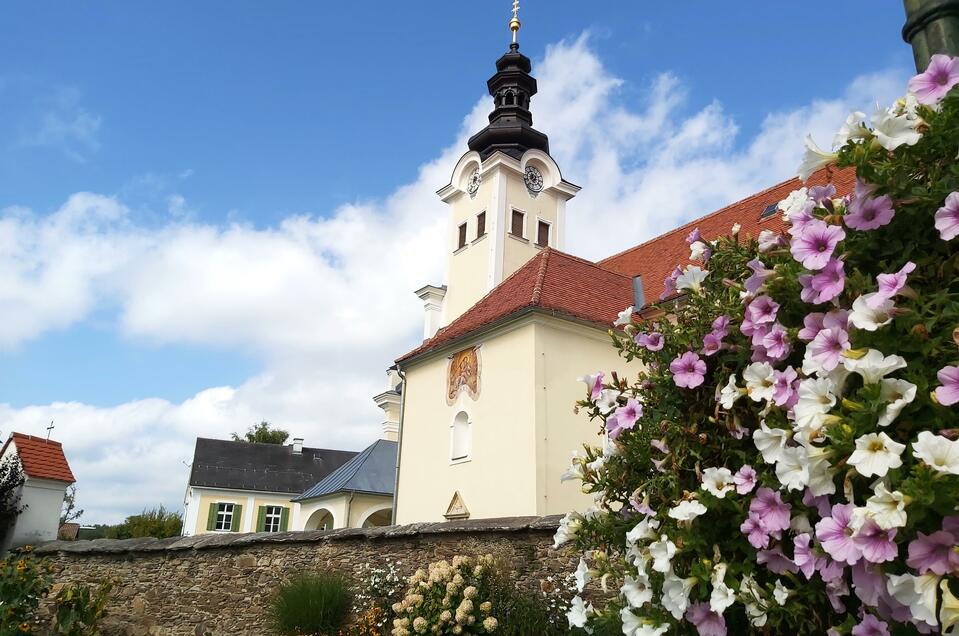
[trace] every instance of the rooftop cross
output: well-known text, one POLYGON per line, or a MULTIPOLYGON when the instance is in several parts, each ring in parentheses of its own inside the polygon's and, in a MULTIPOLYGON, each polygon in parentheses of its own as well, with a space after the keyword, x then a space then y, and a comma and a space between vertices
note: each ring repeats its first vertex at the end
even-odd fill
POLYGON ((521 26, 521 23, 518 17, 518 12, 520 7, 519 0, 513 0, 512 17, 509 23, 509 27, 512 32, 512 44, 517 44, 517 33, 521 26))

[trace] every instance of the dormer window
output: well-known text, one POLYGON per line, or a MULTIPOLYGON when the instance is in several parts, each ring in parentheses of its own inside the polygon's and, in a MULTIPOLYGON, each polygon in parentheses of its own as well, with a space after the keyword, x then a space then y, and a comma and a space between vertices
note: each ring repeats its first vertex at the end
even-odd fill
POLYGON ((460 249, 466 246, 467 240, 467 225, 464 221, 458 228, 458 236, 457 249, 460 249))

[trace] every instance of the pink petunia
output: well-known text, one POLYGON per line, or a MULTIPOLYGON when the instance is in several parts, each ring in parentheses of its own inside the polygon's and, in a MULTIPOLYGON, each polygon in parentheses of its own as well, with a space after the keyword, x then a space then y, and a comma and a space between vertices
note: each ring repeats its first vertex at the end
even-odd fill
POLYGON ((854 195, 847 209, 847 213, 843 218, 844 223, 850 228, 862 231, 868 231, 877 229, 889 223, 895 215, 895 211, 892 205, 892 199, 887 195, 876 197, 871 196, 873 191, 873 186, 857 179, 854 195))
POLYGON ((846 563, 850 565, 855 564, 862 556, 862 552, 855 544, 852 538, 852 530, 849 526, 852 512, 855 508, 855 504, 838 504, 832 507, 831 516, 820 520, 815 527, 816 536, 824 550, 836 561, 846 563))
POLYGON ((769 330, 763 338, 762 345, 768 358, 776 361, 784 359, 791 351, 791 347, 786 328, 777 321, 769 330))
POLYGON ((812 301, 805 301, 814 304, 818 304, 830 301, 840 295, 844 288, 845 281, 844 262, 840 259, 834 258, 829 260, 825 266, 811 277, 808 282, 809 286, 816 294, 812 301))
POLYGON ((893 298, 905 287, 908 274, 915 270, 915 263, 909 261, 897 272, 890 274, 883 273, 877 276, 878 289, 876 293, 870 295, 866 301, 866 305, 872 309, 879 309, 885 301, 893 298))
POLYGON ((766 268, 764 264, 758 259, 753 259, 747 263, 747 267, 754 273, 745 281, 744 286, 747 292, 751 294, 757 294, 768 278, 775 274, 774 270, 766 268))
POLYGON ((756 298, 750 303, 746 309, 746 315, 753 325, 759 325, 767 323, 772 323, 775 321, 780 305, 768 296, 763 295, 756 298))
POLYGON ((853 538, 853 543, 860 552, 865 560, 871 563, 881 563, 895 559, 898 554, 898 548, 894 540, 897 533, 895 528, 884 530, 871 519, 866 519, 859 531, 853 538))
POLYGON ((773 374, 773 402, 778 406, 785 406, 788 408, 794 405, 798 398, 796 386, 798 376, 796 371, 791 367, 786 367, 783 371, 776 370, 773 374))
POLYGON ((954 550, 957 542, 954 535, 945 531, 938 531, 928 535, 919 531, 916 538, 908 545, 908 554, 907 565, 915 569, 921 574, 932 572, 940 576, 950 572, 954 573, 959 572, 959 554, 954 550))
POLYGON ((643 405, 634 398, 629 398, 624 406, 619 407, 614 414, 616 421, 615 427, 609 426, 609 418, 607 418, 607 431, 612 439, 616 439, 623 430, 629 430, 635 427, 636 422, 643 414, 643 405))
POLYGON ((946 366, 937 372, 937 377, 941 385, 935 389, 936 400, 941 404, 945 406, 950 406, 959 402, 959 366, 946 366))
POLYGON ((798 332, 797 337, 804 342, 809 342, 813 340, 824 327, 825 314, 821 312, 813 312, 806 315, 803 320, 804 327, 798 332))
POLYGON ((708 333, 703 340, 703 349, 699 352, 706 356, 710 356, 718 352, 722 346, 722 337, 717 335, 716 333, 708 333))
POLYGON ((759 518, 760 522, 767 531, 771 532, 788 529, 790 524, 790 516, 791 506, 783 502, 779 493, 766 487, 758 489, 749 507, 750 514, 754 514, 759 518))
POLYGON ((669 368, 673 375, 673 379, 676 385, 682 388, 695 388, 703 384, 706 370, 706 363, 700 359, 696 353, 688 351, 672 361, 669 368))
POLYGON ((846 237, 843 228, 833 225, 828 225, 817 218, 807 223, 799 234, 793 237, 790 247, 790 251, 794 258, 807 268, 811 270, 818 270, 823 268, 832 256, 838 244, 846 237))
POLYGON ((748 517, 743 521, 740 527, 740 531, 745 535, 750 545, 757 549, 763 549, 768 548, 770 539, 770 533, 762 524, 759 517, 751 512, 748 517))
POLYGON ((811 545, 811 536, 807 533, 803 533, 796 536, 794 540, 794 556, 793 561, 807 579, 811 579, 817 569, 817 565, 824 559, 816 555, 811 545))
POLYGON ((959 190, 948 195, 943 206, 937 210, 934 217, 935 221, 935 228, 939 231, 941 239, 949 241, 959 235, 959 190))
POLYGON ((761 550, 757 553, 757 563, 764 565, 771 571, 777 574, 784 574, 787 572, 794 573, 798 572, 798 566, 782 552, 782 548, 778 546, 771 549, 761 550))
POLYGON ((817 363, 826 371, 831 371, 839 365, 842 357, 842 353, 850 348, 847 332, 838 327, 833 329, 823 329, 809 345, 807 350, 813 360, 817 363))
POLYGON ((733 481, 736 485, 737 494, 743 495, 747 494, 755 488, 756 484, 757 472, 748 464, 741 467, 733 476, 733 481))
POLYGON ((908 91, 915 95, 917 101, 922 104, 933 105, 941 101, 953 87, 959 84, 959 58, 941 54, 935 54, 931 58, 925 71, 911 78, 908 84, 908 91))
POLYGON ((721 338, 728 336, 728 329, 730 318, 728 315, 721 315, 714 319, 711 325, 712 332, 721 338))
POLYGON ((695 626, 699 636, 727 636, 727 628, 724 616, 712 610, 709 603, 703 602, 698 602, 690 605, 686 613, 685 617, 689 622, 695 626))
POLYGON ((637 334, 634 339, 637 345, 641 346, 652 352, 658 351, 662 349, 664 345, 664 337, 661 333, 655 332, 648 334, 642 332, 637 334))
POLYGON ((867 613, 861 622, 853 627, 851 633, 852 636, 890 636, 890 634, 887 623, 883 622, 873 615, 867 613))

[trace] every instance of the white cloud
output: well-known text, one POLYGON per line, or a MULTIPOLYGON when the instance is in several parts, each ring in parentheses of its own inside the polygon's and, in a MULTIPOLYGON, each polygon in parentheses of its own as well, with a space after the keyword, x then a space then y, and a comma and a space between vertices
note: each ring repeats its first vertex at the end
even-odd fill
POLYGON ((100 146, 98 135, 102 120, 100 116, 91 113, 79 105, 80 94, 75 88, 61 88, 42 113, 34 131, 22 139, 22 145, 45 146, 60 149, 67 157, 80 163, 84 163, 90 155, 96 152, 100 146))
MULTIPOLYGON (((178 404, 152 398, 109 407, 64 403, 16 409, 0 405, 0 428, 41 434, 51 418, 57 421, 56 436, 65 443, 76 472, 87 521, 113 520, 159 502, 176 507, 185 485, 195 435, 222 437, 264 418, 306 437, 308 445, 359 449, 376 436, 380 414, 369 398, 384 388, 383 368, 416 342, 423 310, 410 291, 427 282, 441 282, 446 211, 434 191, 446 183, 469 134, 482 126, 492 102, 483 97, 467 115, 457 140, 419 170, 416 180, 381 201, 358 202, 322 215, 291 216, 274 227, 260 228, 245 224, 207 225, 194 220, 183 197, 167 200, 171 216, 159 227, 138 225, 120 199, 85 192, 71 196, 61 208, 47 215, 9 207, 0 218, 0 347, 10 347, 75 323, 102 307, 117 307, 117 328, 127 337, 161 343, 182 343, 238 349, 261 358, 264 370, 238 387, 214 387, 178 404)), ((688 108, 687 94, 694 89, 666 71, 652 81, 641 104, 624 103, 620 95, 623 82, 609 73, 584 37, 550 46, 536 70, 541 91, 532 103, 537 127, 550 135, 551 149, 567 178, 585 187, 569 207, 569 251, 592 258, 606 256, 794 174, 807 130, 825 144, 852 107, 891 99, 905 82, 905 72, 886 71, 853 79, 844 94, 793 109, 770 112, 755 137, 742 140, 736 119, 716 101, 697 111, 688 108)))

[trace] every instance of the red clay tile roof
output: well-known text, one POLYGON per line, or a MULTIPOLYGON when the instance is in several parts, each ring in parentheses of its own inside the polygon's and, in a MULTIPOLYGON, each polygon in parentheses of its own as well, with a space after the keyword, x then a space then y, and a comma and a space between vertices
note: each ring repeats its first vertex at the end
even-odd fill
POLYGON ((14 444, 24 472, 29 477, 55 480, 74 484, 75 479, 63 452, 62 445, 58 442, 30 435, 14 432, 3 447, 4 451, 12 440, 14 444))
MULTIPOLYGON (((602 267, 632 277, 638 275, 642 276, 646 303, 657 302, 664 287, 663 282, 675 267, 689 263, 689 247, 685 241, 689 232, 698 227, 704 240, 711 240, 729 233, 734 223, 741 224, 741 235, 756 237, 764 229, 782 231, 785 225, 781 213, 777 212, 765 219, 761 218, 762 213, 768 205, 777 203, 804 184, 795 178, 762 191, 627 250, 597 262, 602 267)), ((813 175, 805 185, 809 187, 831 183, 836 186, 839 197, 852 192, 855 181, 855 171, 850 168, 841 170, 823 169, 813 175)))
MULTIPOLYGON (((609 327, 620 311, 633 304, 632 277, 642 276, 646 304, 657 302, 663 290, 663 281, 676 266, 689 263, 689 248, 685 238, 692 229, 698 227, 704 239, 711 240, 728 233, 735 222, 741 225, 741 234, 756 237, 763 228, 781 232, 785 226, 781 213, 776 212, 764 219, 760 217, 769 204, 776 204, 804 184, 794 178, 762 191, 632 248, 595 263, 548 248, 529 261, 468 310, 421 345, 396 361, 403 362, 446 344, 526 308, 535 307, 609 327)), ((852 192, 855 181, 854 169, 835 170, 827 168, 815 173, 805 185, 809 187, 833 182, 840 196, 852 192)))
POLYGON ((616 319, 617 314, 632 303, 631 278, 600 267, 594 263, 547 247, 525 264, 464 313, 420 346, 396 360, 403 362, 441 346, 524 309, 535 308, 608 327, 616 319))

